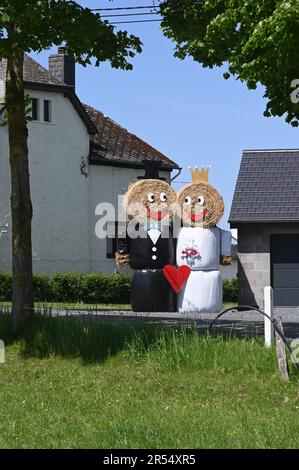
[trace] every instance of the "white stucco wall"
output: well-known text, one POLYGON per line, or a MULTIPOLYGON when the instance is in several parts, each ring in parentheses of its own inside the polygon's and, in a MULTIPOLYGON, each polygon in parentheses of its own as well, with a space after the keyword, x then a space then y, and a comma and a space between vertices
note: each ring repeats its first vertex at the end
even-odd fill
MULTIPOLYGON (((52 100, 53 123, 34 122, 28 123, 29 133, 29 160, 31 180, 31 191, 34 215, 33 222, 33 247, 34 257, 33 266, 35 272, 89 271, 90 267, 88 211, 89 179, 81 174, 80 165, 83 156, 86 160, 89 152, 89 136, 84 124, 68 99, 61 94, 49 92, 26 91, 33 97, 52 100)), ((6 128, 0 128, 0 225, 4 216, 9 211, 10 199, 10 190, 8 158, 8 137, 6 128)), ((9 235, 3 235, 0 241, 0 270, 10 270, 10 244, 9 235)))
MULTIPOLYGON (((84 124, 68 99, 57 93, 26 90, 31 97, 39 98, 41 103, 44 98, 52 101, 52 123, 36 122, 29 123, 29 160, 31 180, 31 191, 33 206, 33 268, 35 272, 43 273, 68 272, 113 272, 115 268, 114 260, 107 258, 107 240, 96 238, 95 227, 99 217, 95 215, 96 206, 102 202, 109 202, 117 207, 117 195, 125 193, 130 183, 136 181, 137 177, 144 174, 143 170, 117 167, 88 165, 89 143, 89 136, 84 124), (80 167, 82 156, 86 163, 87 177, 82 174, 80 167)), ((7 128, 0 128, 0 225, 8 222, 11 230, 10 205, 10 173, 8 156, 9 154, 7 128)), ((9 233, 1 235, 0 244, 0 271, 11 271, 11 239, 9 233)), ((169 178, 169 173, 161 172, 163 176, 169 178)))

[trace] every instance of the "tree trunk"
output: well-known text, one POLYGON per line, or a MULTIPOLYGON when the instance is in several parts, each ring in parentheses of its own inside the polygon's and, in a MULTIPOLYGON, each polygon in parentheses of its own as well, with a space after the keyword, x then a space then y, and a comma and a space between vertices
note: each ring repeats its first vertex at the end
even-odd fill
POLYGON ((23 70, 24 54, 19 51, 11 54, 7 61, 6 101, 9 137, 11 178, 11 204, 12 226, 12 262, 13 282, 12 315, 13 328, 16 333, 20 331, 25 321, 33 312, 32 254, 31 226, 32 218, 32 208, 30 192, 30 184, 28 154, 28 131, 26 121, 25 98, 23 79, 23 70))

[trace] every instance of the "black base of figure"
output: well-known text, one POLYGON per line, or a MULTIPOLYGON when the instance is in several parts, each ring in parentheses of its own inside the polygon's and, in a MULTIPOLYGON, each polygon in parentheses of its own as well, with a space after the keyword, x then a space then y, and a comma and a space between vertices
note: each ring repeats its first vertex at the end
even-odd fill
POLYGON ((134 270, 131 293, 131 303, 133 311, 138 312, 175 312, 177 309, 177 297, 175 293, 164 275, 162 269, 155 270, 134 270))

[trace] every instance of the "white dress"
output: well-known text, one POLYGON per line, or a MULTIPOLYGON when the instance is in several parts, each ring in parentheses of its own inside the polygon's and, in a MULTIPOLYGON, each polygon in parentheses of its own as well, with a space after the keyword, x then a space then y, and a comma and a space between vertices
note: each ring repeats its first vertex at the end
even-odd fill
POLYGON ((222 230, 217 227, 209 228, 195 227, 197 228, 185 227, 180 230, 178 238, 176 258, 178 267, 185 265, 189 266, 191 270, 190 275, 184 286, 178 295, 178 310, 181 312, 197 312, 216 313, 221 311, 222 305, 222 278, 219 270, 220 264, 220 256, 231 256, 231 236, 230 232, 222 230))

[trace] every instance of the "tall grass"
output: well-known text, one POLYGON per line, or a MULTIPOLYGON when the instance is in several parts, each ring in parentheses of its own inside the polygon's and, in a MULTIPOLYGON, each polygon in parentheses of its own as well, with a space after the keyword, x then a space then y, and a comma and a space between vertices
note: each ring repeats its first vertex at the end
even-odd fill
MULTIPOLYGON (((223 374, 239 370, 249 374, 256 374, 275 373, 277 369, 277 361, 274 349, 265 349, 261 338, 257 339, 241 338, 234 336, 229 337, 218 334, 210 334, 206 331, 200 332, 192 328, 180 327, 172 327, 144 324, 127 325, 123 324, 110 325, 101 323, 99 319, 92 317, 77 318, 73 317, 53 317, 49 315, 36 315, 21 337, 21 354, 26 357, 48 357, 55 356, 79 358, 86 362, 101 362, 120 354, 128 361, 142 361, 146 363, 155 363, 166 369, 189 368, 195 368, 199 370, 213 370, 223 374)), ((0 315, 0 338, 11 341, 10 323, 8 315, 0 315)))

